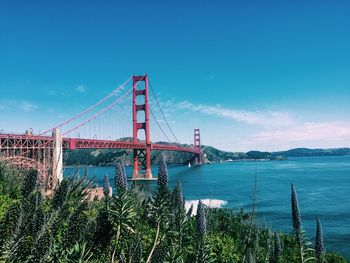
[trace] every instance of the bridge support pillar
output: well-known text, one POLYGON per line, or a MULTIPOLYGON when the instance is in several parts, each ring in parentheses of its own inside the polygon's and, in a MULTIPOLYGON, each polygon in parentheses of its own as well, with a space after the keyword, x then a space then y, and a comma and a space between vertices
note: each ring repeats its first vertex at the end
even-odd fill
POLYGON ((149 104, 148 81, 148 75, 142 76, 133 76, 133 101, 132 105, 133 109, 133 143, 138 144, 138 130, 144 130, 145 134, 145 141, 146 145, 145 149, 134 149, 134 169, 132 179, 152 179, 151 164, 151 146, 150 133, 149 118, 150 120, 149 111, 149 104), (138 112, 144 112, 144 120, 141 115, 142 120, 138 122, 138 112), (137 97, 143 97, 142 104, 137 104, 137 97))
POLYGON ((200 131, 200 129, 194 129, 194 149, 199 150, 200 154, 195 156, 195 164, 202 164, 203 161, 201 148, 200 131))
POLYGON ((63 168, 62 170, 63 164, 63 153, 62 136, 58 128, 53 131, 54 143, 53 155, 52 168, 52 173, 51 182, 49 182, 49 186, 51 189, 55 189, 57 184, 63 180, 63 168))

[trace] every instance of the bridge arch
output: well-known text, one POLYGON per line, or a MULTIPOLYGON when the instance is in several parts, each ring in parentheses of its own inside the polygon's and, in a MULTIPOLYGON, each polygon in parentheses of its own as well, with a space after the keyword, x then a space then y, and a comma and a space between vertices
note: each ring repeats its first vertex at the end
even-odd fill
POLYGON ((0 157, 0 161, 2 161, 7 165, 14 168, 22 170, 28 170, 32 169, 37 170, 38 174, 38 181, 40 185, 44 185, 47 181, 47 176, 49 167, 46 167, 38 161, 34 159, 28 157, 18 156, 12 156, 8 157, 0 157))

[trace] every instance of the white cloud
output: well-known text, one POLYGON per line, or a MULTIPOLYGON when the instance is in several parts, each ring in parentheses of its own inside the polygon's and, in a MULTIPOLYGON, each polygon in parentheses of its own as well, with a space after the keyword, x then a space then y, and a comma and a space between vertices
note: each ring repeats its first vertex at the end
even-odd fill
POLYGON ((80 85, 76 87, 76 91, 83 93, 86 92, 86 89, 84 85, 80 85))
POLYGON ((334 147, 349 146, 350 138, 350 123, 339 121, 333 121, 329 122, 307 122, 298 124, 288 127, 285 129, 268 130, 257 133, 251 138, 253 142, 257 144, 284 145, 287 147, 298 147, 302 146, 313 147, 334 147))
POLYGON ((177 109, 186 110, 197 112, 207 115, 235 121, 234 125, 238 127, 239 123, 251 125, 241 129, 238 128, 233 139, 229 131, 225 129, 212 131, 208 127, 207 132, 213 134, 207 134, 207 143, 222 149, 230 151, 238 151, 261 150, 274 151, 300 147, 317 148, 325 148, 350 147, 350 122, 343 120, 319 121, 301 121, 296 114, 291 115, 290 113, 282 111, 251 111, 236 109, 226 108, 220 105, 212 105, 194 104, 184 100, 183 102, 175 104, 177 109), (222 137, 228 138, 228 140, 220 142, 218 139, 218 131, 222 137))
POLYGON ((15 108, 19 109, 23 111, 28 112, 33 111, 39 108, 39 106, 31 102, 25 101, 21 101, 5 100, 0 103, 0 109, 15 108))
POLYGON ((248 135, 244 134, 237 134, 234 139, 231 138, 226 141, 216 141, 215 138, 209 143, 221 149, 232 151, 247 151, 251 150, 272 151, 287 150, 293 148, 305 147, 310 148, 327 148, 350 147, 350 123, 343 121, 331 121, 329 122, 300 122, 287 127, 283 127, 275 129, 267 129, 253 133, 248 135))
POLYGON ((258 125, 264 127, 281 127, 290 125, 295 122, 289 113, 276 111, 250 111, 235 109, 230 109, 222 107, 218 105, 213 106, 200 104, 196 105, 191 103, 187 101, 182 102, 177 104, 177 108, 190 110, 192 111, 204 113, 204 114, 217 116, 253 125, 258 125))
POLYGON ((35 110, 39 108, 38 106, 30 102, 26 101, 22 101, 18 104, 18 108, 26 112, 29 112, 35 110))

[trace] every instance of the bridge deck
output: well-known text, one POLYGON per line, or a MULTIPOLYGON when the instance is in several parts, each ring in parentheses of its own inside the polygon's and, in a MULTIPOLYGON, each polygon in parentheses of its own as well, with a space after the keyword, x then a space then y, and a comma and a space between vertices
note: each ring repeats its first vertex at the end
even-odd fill
MULTIPOLYGON (((83 139, 80 138, 63 138, 63 149, 68 149, 72 150, 77 149, 146 149, 146 142, 140 142, 136 143, 124 141, 112 140, 83 139)), ((21 134, 0 134, 0 149, 15 149, 13 148, 22 149, 33 149, 54 148, 54 138, 50 136, 40 136, 21 134)), ((151 150, 159 150, 176 151, 187 152, 195 154, 201 154, 197 149, 184 147, 176 145, 159 144, 151 143, 151 150)))

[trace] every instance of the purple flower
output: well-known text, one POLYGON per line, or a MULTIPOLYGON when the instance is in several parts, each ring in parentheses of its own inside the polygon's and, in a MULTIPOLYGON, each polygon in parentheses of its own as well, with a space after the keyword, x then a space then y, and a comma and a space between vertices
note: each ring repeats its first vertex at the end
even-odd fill
POLYGON ((302 239, 301 235, 302 231, 301 219, 300 212, 299 208, 297 195, 296 190, 293 184, 291 184, 291 194, 292 212, 293 228, 295 232, 297 239, 298 242, 301 243, 302 239))
POLYGON ((197 208, 196 223, 197 221, 197 232, 201 238, 202 237, 206 234, 207 229, 206 228, 206 224, 205 209, 204 205, 201 200, 199 200, 197 208))
POLYGON ((106 174, 104 177, 103 190, 103 192, 106 197, 109 196, 110 190, 110 185, 109 178, 106 174))
POLYGON ((322 262, 324 255, 325 251, 323 239, 323 235, 322 226, 320 221, 318 217, 317 219, 317 223, 316 238, 316 242, 315 246, 316 256, 318 261, 316 262, 322 262))
POLYGON ((274 252, 273 250, 274 263, 278 263, 280 258, 281 252, 281 244, 279 235, 275 233, 274 238, 274 252))
POLYGON ((128 185, 127 180, 124 163, 122 160, 119 160, 117 163, 116 167, 115 178, 115 185, 118 190, 127 189, 128 185))
POLYGON ((161 155, 159 166, 158 173, 158 178, 157 182, 159 186, 163 187, 167 187, 168 183, 168 172, 166 163, 165 159, 163 155, 161 155))

